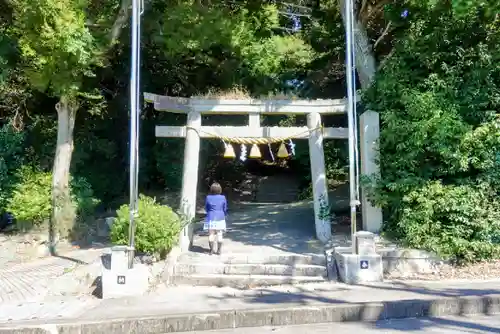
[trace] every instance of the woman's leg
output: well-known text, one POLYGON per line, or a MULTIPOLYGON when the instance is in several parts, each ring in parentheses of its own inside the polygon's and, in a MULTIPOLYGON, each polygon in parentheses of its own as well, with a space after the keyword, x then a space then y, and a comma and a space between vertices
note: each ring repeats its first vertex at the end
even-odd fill
POLYGON ((217 254, 220 255, 221 253, 222 244, 223 238, 223 230, 217 230, 217 243, 218 241, 217 250, 217 254))
POLYGON ((209 248, 210 254, 211 256, 214 252, 214 244, 216 236, 216 231, 214 230, 209 230, 209 237, 208 235, 209 241, 209 248))

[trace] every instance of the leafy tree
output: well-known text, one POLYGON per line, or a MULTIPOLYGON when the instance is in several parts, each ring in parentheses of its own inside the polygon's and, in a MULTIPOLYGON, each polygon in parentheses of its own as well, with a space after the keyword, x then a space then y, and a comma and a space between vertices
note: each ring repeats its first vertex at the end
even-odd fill
POLYGON ((365 97, 368 107, 381 113, 380 161, 382 177, 375 192, 375 201, 385 209, 387 222, 385 226, 386 231, 396 236, 412 247, 423 247, 460 260, 475 260, 498 255, 497 236, 500 205, 497 198, 500 190, 497 178, 500 172, 499 151, 500 137, 498 115, 500 108, 500 71, 497 64, 500 60, 500 22, 498 17, 490 15, 488 11, 472 7, 458 14, 452 4, 445 3, 428 8, 421 8, 419 19, 412 22, 404 37, 396 43, 393 55, 377 78, 372 88, 368 90, 365 97))
POLYGON ((32 87, 57 99, 56 108, 58 121, 56 150, 52 173, 52 224, 54 231, 66 235, 72 227, 74 216, 69 185, 71 160, 73 149, 73 136, 76 114, 85 99, 93 96, 96 92, 84 90, 84 79, 93 76, 96 68, 105 64, 107 52, 116 41, 128 14, 129 0, 124 0, 120 3, 113 1, 102 2, 67 0, 13 0, 11 4, 12 10, 12 25, 9 29, 9 35, 16 39, 22 58, 20 66, 32 87), (116 16, 113 22, 108 19, 116 16), (119 9, 118 15, 113 14, 119 9))
POLYGON ((291 77, 311 61, 314 55, 311 49, 299 36, 291 35, 279 30, 281 26, 278 9, 273 5, 262 5, 258 7, 238 6, 232 9, 224 2, 217 5, 206 6, 188 1, 166 7, 163 20, 153 33, 156 37, 152 46, 163 52, 165 57, 186 69, 181 79, 184 87, 191 88, 191 95, 202 93, 214 88, 229 89, 236 85, 246 88, 252 93, 257 95, 285 89, 285 81, 291 77))

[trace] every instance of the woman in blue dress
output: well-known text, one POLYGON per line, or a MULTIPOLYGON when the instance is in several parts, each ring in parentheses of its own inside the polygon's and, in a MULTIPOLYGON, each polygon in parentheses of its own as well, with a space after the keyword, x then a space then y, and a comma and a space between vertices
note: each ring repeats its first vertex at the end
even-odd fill
POLYGON ((217 254, 220 255, 222 246, 223 234, 226 229, 227 203, 226 197, 222 193, 222 186, 218 183, 213 183, 210 188, 210 194, 206 198, 205 206, 206 212, 206 219, 204 225, 204 230, 208 230, 209 236, 209 243, 210 255, 214 254, 214 244, 217 239, 217 254))

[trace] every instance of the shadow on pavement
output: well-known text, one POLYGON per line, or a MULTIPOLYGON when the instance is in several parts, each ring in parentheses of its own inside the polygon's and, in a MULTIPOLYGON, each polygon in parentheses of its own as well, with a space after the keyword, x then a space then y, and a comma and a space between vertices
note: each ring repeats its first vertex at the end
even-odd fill
POLYGON ((371 324, 367 324, 368 327, 386 332, 395 330, 405 332, 417 331, 419 332, 431 329, 436 333, 444 330, 457 332, 468 333, 500 333, 500 328, 487 325, 480 324, 472 317, 469 322, 456 319, 440 318, 430 317, 432 318, 426 318, 404 319, 393 321, 389 320, 385 321, 381 321, 371 324))

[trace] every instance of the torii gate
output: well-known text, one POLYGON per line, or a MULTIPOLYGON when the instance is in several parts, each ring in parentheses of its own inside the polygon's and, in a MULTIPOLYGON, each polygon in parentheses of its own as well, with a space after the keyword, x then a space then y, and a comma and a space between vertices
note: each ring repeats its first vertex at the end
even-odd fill
MULTIPOLYGON (((308 139, 312 180, 316 235, 319 240, 325 243, 331 238, 331 230, 330 221, 324 219, 320 214, 322 201, 328 205, 328 191, 326 179, 323 146, 323 139, 348 139, 348 128, 321 128, 321 114, 346 114, 346 101, 341 99, 337 100, 278 100, 268 99, 262 100, 180 98, 144 93, 145 101, 153 103, 156 110, 167 111, 187 114, 187 126, 156 126, 156 137, 186 138, 185 146, 181 201, 181 211, 190 222, 195 217, 198 178, 200 138, 215 138, 219 137, 236 138, 279 138, 290 137, 308 139), (260 114, 307 114, 307 127, 261 127, 260 114), (247 114, 249 118, 248 126, 202 126, 201 114, 223 114, 232 115, 247 114)), ((375 162, 376 144, 379 134, 379 117, 377 113, 369 111, 360 116, 360 148, 361 174, 366 175, 379 174, 379 169, 375 162)), ((380 208, 373 207, 362 192, 361 202, 363 225, 363 230, 378 233, 383 222, 380 208)), ((183 229, 180 238, 181 251, 187 251, 192 242, 193 233, 191 223, 183 229)))

